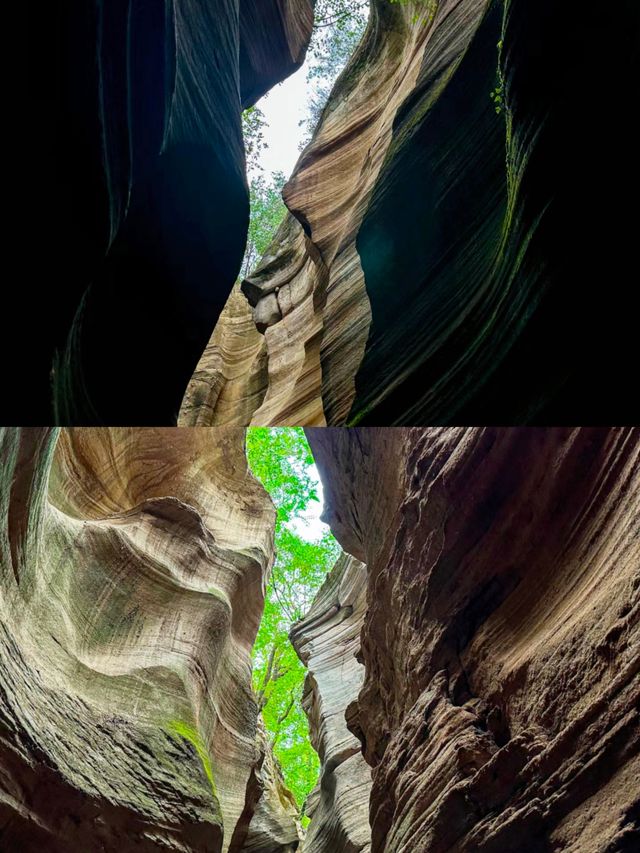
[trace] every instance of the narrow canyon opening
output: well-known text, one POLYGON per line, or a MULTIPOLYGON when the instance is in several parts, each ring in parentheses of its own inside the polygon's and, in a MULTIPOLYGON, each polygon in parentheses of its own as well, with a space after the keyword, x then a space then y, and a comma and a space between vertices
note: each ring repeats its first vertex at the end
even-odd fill
POLYGON ((307 671, 289 637, 290 630, 306 616, 319 589, 339 556, 340 548, 328 527, 319 518, 322 507, 322 487, 308 442, 302 428, 248 428, 246 436, 247 456, 250 468, 271 496, 276 508, 274 539, 276 555, 267 586, 264 611, 253 649, 253 686, 258 705, 273 752, 281 767, 285 784, 295 797, 303 828, 310 822, 304 808, 309 794, 318 781, 319 763, 317 754, 311 743, 307 716, 302 704, 304 683, 307 671))
POLYGON ((287 211, 282 195, 283 186, 290 177, 301 154, 312 138, 335 82, 346 66, 362 38, 370 11, 369 0, 319 0, 315 5, 313 30, 303 65, 295 73, 278 84, 253 106, 244 111, 242 119, 250 194, 250 221, 246 248, 239 276, 239 283, 252 272, 271 243, 287 211))

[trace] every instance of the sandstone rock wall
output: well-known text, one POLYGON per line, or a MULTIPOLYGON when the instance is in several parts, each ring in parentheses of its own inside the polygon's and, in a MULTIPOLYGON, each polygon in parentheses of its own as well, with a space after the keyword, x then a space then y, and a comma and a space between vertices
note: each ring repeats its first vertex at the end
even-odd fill
POLYGON ((25 288, 15 288, 5 297, 18 302, 13 316, 21 332, 12 339, 10 385, 3 397, 4 423, 174 424, 184 392, 239 271, 249 221, 240 111, 302 64, 312 25, 312 0, 112 0, 72 0, 48 5, 30 18, 29 122, 22 136, 33 148, 28 155, 28 209, 22 233, 31 253, 23 258, 25 288))
POLYGON ((373 853, 460 851, 575 851, 595 853, 636 849, 639 835, 640 721, 640 431, 636 429, 507 429, 433 428, 422 430, 308 430, 308 436, 323 479, 328 519, 341 545, 368 565, 367 609, 362 631, 363 687, 347 718, 373 771, 370 811, 373 853))
POLYGON ((623 202, 638 181, 638 137, 627 110, 635 95, 640 17, 637 4, 627 2, 605 21, 597 3, 512 0, 423 0, 401 4, 374 0, 365 36, 334 88, 319 125, 283 193, 290 212, 257 269, 242 285, 264 337, 248 331, 242 366, 234 353, 228 361, 218 343, 239 327, 250 325, 250 308, 233 300, 226 308, 182 405, 182 423, 366 424, 634 422, 635 407, 625 390, 633 382, 633 326, 628 270, 634 268, 632 227, 623 202), (206 389, 230 385, 217 409, 206 389))
POLYGON ((359 741, 347 729, 345 710, 357 697, 364 675, 364 669, 357 659, 366 604, 366 566, 352 557, 343 553, 332 570, 304 619, 295 625, 290 636, 298 654, 308 669, 303 702, 309 720, 311 740, 321 760, 321 774, 317 790, 308 798, 313 807, 304 809, 311 819, 301 850, 305 853, 359 853, 370 849, 368 806, 371 782, 370 770, 361 753, 359 741))
POLYGON ((264 489, 247 470, 243 430, 6 430, 2 430, 0 655, 0 848, 15 851, 124 850, 241 851, 246 840, 253 853, 287 853, 298 836, 294 808, 267 792, 276 785, 273 760, 263 740, 257 739, 257 709, 251 689, 250 655, 262 612, 265 584, 273 557, 274 508, 264 489))

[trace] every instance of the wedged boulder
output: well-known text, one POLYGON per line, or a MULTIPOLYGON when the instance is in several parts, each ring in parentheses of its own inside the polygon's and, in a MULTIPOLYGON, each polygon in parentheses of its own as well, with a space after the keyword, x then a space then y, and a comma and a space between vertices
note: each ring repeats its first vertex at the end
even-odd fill
POLYGON ((175 424, 182 397, 240 269, 248 225, 249 206, 240 111, 302 64, 312 28, 312 0, 114 0, 108 3, 73 1, 50 5, 30 21, 34 47, 29 75, 33 149, 29 154, 34 198, 25 221, 31 248, 23 275, 29 286, 12 291, 17 303, 13 316, 21 331, 11 341, 12 382, 3 397, 4 423, 175 424))
POLYGON ((590 852, 632 850, 638 835, 638 777, 640 773, 639 665, 640 625, 640 429, 581 428, 517 429, 432 428, 428 429, 308 430, 308 437, 323 480, 328 520, 341 545, 367 563, 367 608, 362 630, 363 687, 347 718, 373 771, 370 810, 373 851, 546 851, 577 850, 590 852))
MULTIPOLYGON (((251 687, 251 649, 262 613, 265 584, 273 557, 274 506, 247 468, 243 430, 112 429, 55 431, 6 429, 2 431, 0 625, 0 848, 26 851, 125 850, 238 851, 263 790, 253 782, 264 757, 256 740, 258 713, 251 687)), ((281 809, 272 819, 295 831, 295 822, 281 809)))
POLYGON ((356 699, 364 677, 364 669, 357 659, 360 641, 360 633, 366 606, 366 566, 357 560, 344 553, 338 560, 318 594, 305 618, 293 627, 290 636, 296 651, 307 668, 303 705, 309 718, 311 741, 321 760, 320 780, 306 810, 311 819, 301 850, 307 853, 358 853, 370 850, 370 834, 368 812, 371 772, 362 755, 359 741, 348 730, 345 715, 346 707, 356 699))
MULTIPOLYGON (((604 21, 596 3, 540 1, 426 0, 404 3, 372 0, 369 24, 362 41, 334 87, 313 138, 301 156, 282 196, 291 213, 243 287, 253 305, 279 287, 290 294, 280 321, 269 324, 260 351, 262 394, 233 392, 242 403, 233 422, 267 425, 487 423, 634 423, 637 414, 631 394, 635 361, 632 296, 628 272, 635 264, 632 225, 627 202, 638 182, 638 137, 628 106, 635 98, 640 20, 637 4, 625 3, 604 21), (243 403, 250 395, 255 407, 250 414, 243 403)), ((228 370, 219 367, 208 376, 213 387, 228 370)), ((194 417, 191 388, 185 402, 185 417, 194 417)), ((256 370, 246 364, 246 383, 256 383, 256 370)), ((233 321, 225 308, 219 321, 223 329, 233 321)))

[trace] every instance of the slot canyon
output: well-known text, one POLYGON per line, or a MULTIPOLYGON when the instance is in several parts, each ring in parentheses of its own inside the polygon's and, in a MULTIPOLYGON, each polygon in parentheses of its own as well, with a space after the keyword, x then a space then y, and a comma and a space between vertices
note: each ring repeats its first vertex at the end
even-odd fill
POLYGON ((148 429, 3 428, 0 432, 0 849, 25 853, 168 851, 184 853, 511 853, 619 853, 638 849, 640 826, 640 430, 633 428, 308 428, 306 436, 322 482, 324 517, 342 552, 289 637, 307 672, 302 702, 321 769, 305 804, 306 827, 274 756, 252 687, 252 654, 274 560, 275 504, 248 465, 243 426, 148 429))
POLYGON ((637 0, 621 0, 612 12, 593 0, 372 0, 365 33, 333 88, 313 133, 283 189, 286 215, 255 269, 239 277, 250 220, 241 113, 302 66, 314 26, 315 0, 121 0, 48 3, 30 22, 29 161, 31 211, 23 221, 29 249, 21 258, 29 285, 10 288, 12 325, 1 422, 28 425, 353 425, 634 423, 637 355, 633 290, 639 141, 632 105, 637 99, 640 10, 637 0))

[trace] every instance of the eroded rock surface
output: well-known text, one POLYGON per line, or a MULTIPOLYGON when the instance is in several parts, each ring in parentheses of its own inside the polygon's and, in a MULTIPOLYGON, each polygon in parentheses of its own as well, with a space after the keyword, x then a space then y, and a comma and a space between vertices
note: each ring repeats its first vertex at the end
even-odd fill
POLYGON ((13 314, 20 331, 12 339, 10 383, 3 396, 4 423, 174 424, 184 393, 239 271, 247 233, 249 208, 240 112, 302 64, 312 28, 312 0, 185 0, 52 3, 30 22, 33 48, 29 77, 31 132, 23 135, 35 142, 28 169, 34 187, 28 197, 24 242, 31 248, 23 274, 30 286, 11 291, 20 306, 13 314))
POLYGON ((368 564, 367 610, 362 629, 363 687, 347 718, 373 771, 370 810, 373 853, 472 851, 576 851, 591 853, 637 849, 640 761, 640 431, 636 429, 498 429, 434 428, 423 430, 308 430, 308 436, 323 479, 328 523, 344 548, 368 564))
MULTIPOLYGON (((259 374, 251 358, 234 378, 235 424, 383 424, 581 422, 635 422, 635 406, 625 389, 633 385, 634 340, 628 270, 635 266, 630 218, 626 216, 624 196, 638 178, 637 133, 630 125, 628 104, 634 100, 640 26, 638 4, 626 3, 606 21, 595 3, 521 0, 423 0, 405 3, 372 0, 370 20, 364 38, 335 86, 312 141, 304 151, 283 194, 290 212, 257 269, 243 284, 265 342, 257 346, 259 374), (612 121, 621 123, 620 132, 611 133, 612 121)), ((218 388, 230 370, 205 354, 198 370, 198 383, 218 388)), ((200 417, 192 385, 184 398, 182 423, 195 423, 200 417)), ((236 323, 236 302, 221 312, 221 330, 236 323)), ((204 412, 208 423, 228 422, 229 408, 204 412)))
POLYGON ((301 830, 297 804, 293 795, 286 787, 281 770, 273 754, 272 748, 261 718, 258 719, 258 745, 262 759, 256 769, 256 777, 261 795, 251 819, 247 835, 242 845, 242 853, 293 853, 298 849, 301 835, 301 830))
POLYGON ((8 430, 2 430, 0 656, 0 848, 10 851, 129 850, 240 851, 247 838, 254 853, 287 853, 298 833, 292 810, 268 793, 277 783, 272 756, 257 736, 257 707, 251 690, 250 653, 262 613, 265 583, 273 557, 274 507, 264 490, 247 469, 243 430, 8 430))
POLYGON ((360 643, 360 632, 366 608, 366 567, 358 560, 343 553, 329 575, 304 619, 291 630, 291 640, 301 659, 308 669, 303 702, 309 720, 311 740, 321 760, 321 774, 317 789, 308 799, 312 805, 305 810, 311 819, 301 850, 305 853, 357 853, 370 850, 370 834, 368 812, 371 772, 362 755, 359 742, 347 728, 345 709, 356 699, 364 677, 364 669, 356 658, 360 643))

